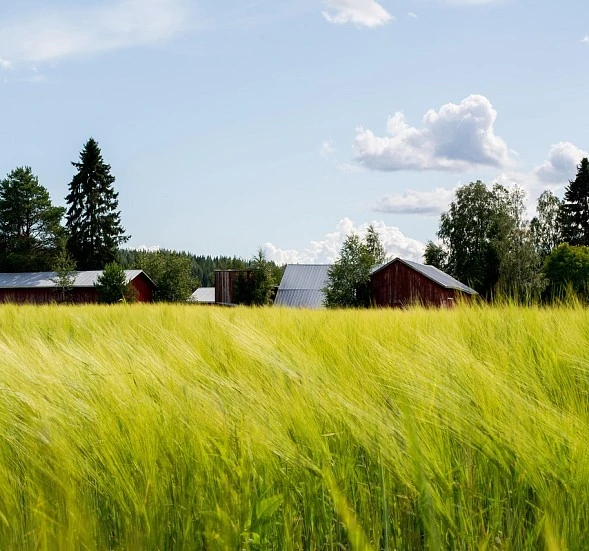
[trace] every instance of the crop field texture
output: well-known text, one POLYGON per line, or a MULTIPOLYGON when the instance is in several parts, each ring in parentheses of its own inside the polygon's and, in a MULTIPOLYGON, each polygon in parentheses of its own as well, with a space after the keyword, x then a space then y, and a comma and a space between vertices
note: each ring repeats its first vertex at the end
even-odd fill
POLYGON ((126 305, 111 307, 0 307, 0 549, 63 550, 245 550, 586 549, 589 541, 589 312, 581 308, 460 307, 450 311, 331 311, 126 305))

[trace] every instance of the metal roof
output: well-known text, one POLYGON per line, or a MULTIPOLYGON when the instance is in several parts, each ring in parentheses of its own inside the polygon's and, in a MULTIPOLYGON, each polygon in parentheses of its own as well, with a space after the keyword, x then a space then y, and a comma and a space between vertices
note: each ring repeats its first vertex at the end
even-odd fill
POLYGON ((323 308, 324 293, 322 289, 326 287, 328 280, 328 271, 331 265, 325 264, 288 264, 286 268, 275 299, 274 304, 279 306, 283 306, 307 308, 323 308))
POLYGON ((207 287, 205 288, 198 288, 191 296, 188 300, 191 302, 210 303, 215 303, 215 287, 207 287))
POLYGON ((397 261, 404 263, 441 286, 445 288, 458 290, 470 294, 478 294, 475 290, 467 286, 434 266, 421 264, 413 261, 405 260, 400 258, 396 258, 391 261, 375 267, 371 272, 372 275, 389 265, 397 261))
MULTIPOLYGON (((51 288, 56 287, 55 279, 57 279, 57 272, 30 272, 28 273, 0 273, 0 289, 43 288, 51 288)), ((75 279, 72 286, 77 288, 84 287, 94 287, 97 282, 98 278, 102 273, 102 270, 88 271, 75 272, 75 279)), ((125 270, 127 281, 128 283, 144 272, 141 270, 125 270)), ((148 280, 150 278, 145 274, 148 280)))

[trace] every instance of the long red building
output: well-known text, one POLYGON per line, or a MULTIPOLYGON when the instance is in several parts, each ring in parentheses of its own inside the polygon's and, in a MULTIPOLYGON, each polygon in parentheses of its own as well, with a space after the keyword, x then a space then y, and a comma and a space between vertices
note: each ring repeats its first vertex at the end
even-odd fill
MULTIPOLYGON (((37 304, 57 302, 61 301, 60 289, 56 282, 57 276, 56 272, 31 272, 29 273, 0 273, 0 303, 33 303, 37 304)), ((75 277, 71 287, 67 294, 67 301, 75 303, 93 303, 98 302, 98 289, 96 285, 102 271, 82 271, 74 273, 75 277)), ((156 285, 142 270, 125 270, 127 282, 134 288, 137 302, 151 302, 156 285)))

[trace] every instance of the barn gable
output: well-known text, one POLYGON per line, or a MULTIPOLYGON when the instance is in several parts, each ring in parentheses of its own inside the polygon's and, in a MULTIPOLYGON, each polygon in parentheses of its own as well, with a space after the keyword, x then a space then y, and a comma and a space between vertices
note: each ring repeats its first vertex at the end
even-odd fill
POLYGON ((396 258, 391 261, 372 270, 371 275, 371 289, 374 305, 379 306, 387 306, 400 307, 417 303, 429 306, 445 306, 452 305, 458 296, 472 296, 478 293, 436 267, 396 258))

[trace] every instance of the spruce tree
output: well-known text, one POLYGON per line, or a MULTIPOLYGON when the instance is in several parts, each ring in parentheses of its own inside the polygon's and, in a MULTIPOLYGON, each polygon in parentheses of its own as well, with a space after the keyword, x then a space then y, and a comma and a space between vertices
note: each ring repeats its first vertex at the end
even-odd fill
POLYGON ((587 158, 582 158, 575 180, 570 181, 566 189, 562 206, 562 218, 561 222, 564 241, 574 246, 578 245, 589 246, 589 162, 587 158))
POLYGON ((69 193, 66 198, 67 203, 66 226, 69 233, 67 247, 79 270, 103 269, 106 265, 114 261, 119 245, 130 239, 124 235, 125 231, 121 224, 121 217, 118 209, 118 194, 113 187, 115 177, 110 174, 111 167, 104 162, 97 142, 91 137, 84 146, 80 156, 80 162, 71 162, 77 171, 69 185, 69 193))

